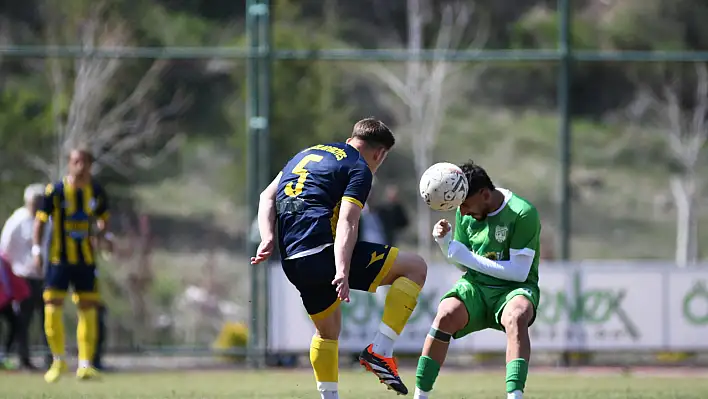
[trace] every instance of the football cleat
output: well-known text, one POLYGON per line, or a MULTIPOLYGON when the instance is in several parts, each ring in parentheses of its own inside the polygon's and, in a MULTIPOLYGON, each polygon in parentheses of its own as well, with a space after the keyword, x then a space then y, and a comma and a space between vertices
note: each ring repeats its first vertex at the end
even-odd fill
POLYGON ((54 360, 49 369, 45 374, 44 378, 47 383, 53 383, 59 380, 64 373, 68 370, 67 364, 62 360, 54 360))
POLYGON ((100 375, 98 371, 93 367, 81 367, 77 369, 76 376, 78 380, 92 380, 99 379, 100 375))
POLYGON ((386 358, 373 352, 373 343, 361 352, 359 359, 360 364, 367 370, 373 373, 379 378, 380 382, 386 385, 389 390, 393 390, 400 395, 408 395, 408 390, 399 376, 396 363, 393 358, 386 358))

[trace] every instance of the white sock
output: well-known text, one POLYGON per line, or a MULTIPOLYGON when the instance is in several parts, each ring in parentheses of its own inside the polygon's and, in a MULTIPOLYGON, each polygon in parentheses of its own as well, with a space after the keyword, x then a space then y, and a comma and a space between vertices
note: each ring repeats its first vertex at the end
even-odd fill
POLYGON ((523 398, 523 394, 522 391, 517 390, 507 394, 507 399, 521 399, 523 398))
POLYGON ((391 328, 382 322, 379 327, 379 330, 376 334, 373 341, 373 352, 383 356, 389 358, 393 357, 393 349, 394 343, 398 336, 391 328))
POLYGON ((424 392, 417 387, 415 388, 414 399, 428 399, 429 397, 429 392, 424 392))
POLYGON ((86 360, 79 360, 78 364, 79 368, 87 368, 91 366, 91 365, 90 361, 86 360))
POLYGON ((322 399, 339 399, 338 392, 338 384, 335 382, 330 382, 324 383, 318 382, 317 385, 322 399))

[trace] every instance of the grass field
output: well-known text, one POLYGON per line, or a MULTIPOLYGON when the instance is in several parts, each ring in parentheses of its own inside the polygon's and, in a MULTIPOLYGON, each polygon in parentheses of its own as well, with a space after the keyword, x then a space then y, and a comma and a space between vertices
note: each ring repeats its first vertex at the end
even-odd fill
MULTIPOLYGON (((305 370, 285 372, 279 371, 253 372, 249 371, 217 372, 183 372, 105 375, 102 381, 92 382, 77 382, 70 376, 51 386, 44 383, 40 375, 10 374, 0 374, 0 399, 42 398, 65 399, 88 398, 154 399, 161 398, 209 399, 214 398, 263 399, 320 398, 315 391, 311 374, 305 370)), ((543 374, 531 374, 527 389, 526 399, 656 399, 660 398, 691 399, 708 398, 708 380, 705 375, 690 375, 659 376, 655 374, 637 376, 604 374, 553 373, 543 374)), ((497 373, 449 372, 440 376, 433 399, 468 399, 505 398, 502 372, 497 373)), ((398 397, 378 383, 373 376, 362 372, 347 371, 341 375, 340 394, 341 398, 390 399, 398 397)), ((406 371, 403 376, 411 389, 414 384, 413 371, 406 371)), ((412 398, 412 391, 407 397, 412 398)))

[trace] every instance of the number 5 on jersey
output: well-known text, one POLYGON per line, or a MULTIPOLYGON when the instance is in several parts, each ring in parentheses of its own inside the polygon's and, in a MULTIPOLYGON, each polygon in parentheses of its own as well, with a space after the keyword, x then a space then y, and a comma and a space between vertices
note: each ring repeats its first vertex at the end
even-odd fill
POLYGON ((286 185, 284 190, 285 194, 291 197, 298 196, 303 192, 304 184, 310 172, 306 168, 307 164, 311 162, 320 162, 324 157, 320 155, 313 154, 309 154, 302 158, 301 161, 296 164, 291 173, 299 176, 297 181, 293 188, 293 181, 286 185))

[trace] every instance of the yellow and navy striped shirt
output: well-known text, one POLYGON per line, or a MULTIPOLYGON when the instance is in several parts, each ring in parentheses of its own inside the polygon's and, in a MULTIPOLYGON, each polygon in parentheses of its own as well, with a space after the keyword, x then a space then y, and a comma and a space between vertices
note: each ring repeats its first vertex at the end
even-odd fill
POLYGON ((95 266, 95 254, 91 239, 92 224, 96 219, 107 220, 108 216, 108 200, 105 192, 99 184, 93 181, 80 188, 74 187, 65 180, 47 185, 42 205, 37 213, 36 218, 46 223, 51 216, 52 222, 51 242, 49 246, 49 265, 60 265, 95 266))

